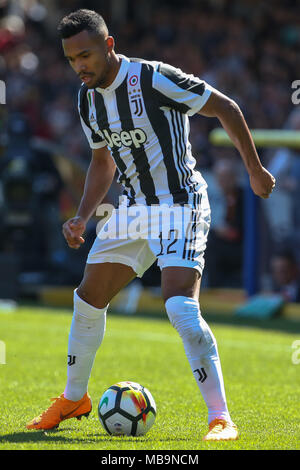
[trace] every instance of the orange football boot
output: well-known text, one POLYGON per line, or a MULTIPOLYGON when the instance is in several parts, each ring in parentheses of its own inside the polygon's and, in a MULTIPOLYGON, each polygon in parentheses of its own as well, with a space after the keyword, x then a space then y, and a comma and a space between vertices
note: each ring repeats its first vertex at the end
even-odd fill
POLYGON ((203 437, 203 441, 222 441, 237 440, 239 436, 237 427, 234 423, 221 419, 215 418, 209 425, 209 431, 206 436, 203 437))
POLYGON ((39 416, 27 423, 26 428, 31 429, 46 430, 53 429, 58 427, 60 422, 64 420, 76 417, 79 421, 82 416, 88 417, 92 409, 92 402, 90 397, 87 392, 79 401, 72 401, 65 398, 63 394, 55 398, 50 398, 53 403, 50 407, 39 416))

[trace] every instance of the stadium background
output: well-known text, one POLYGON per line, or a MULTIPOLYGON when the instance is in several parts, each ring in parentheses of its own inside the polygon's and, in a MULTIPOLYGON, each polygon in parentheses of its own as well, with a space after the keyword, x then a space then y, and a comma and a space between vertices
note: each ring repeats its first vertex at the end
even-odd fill
MULTIPOLYGON (((50 304, 69 302, 71 288, 80 282, 87 253, 94 237, 96 218, 89 223, 85 246, 78 251, 68 250, 61 233, 61 224, 75 213, 82 191, 85 171, 89 163, 90 151, 80 125, 77 110, 77 93, 80 82, 65 60, 56 30, 58 21, 67 13, 81 7, 94 9, 103 15, 116 42, 116 52, 130 56, 164 61, 202 78, 238 102, 251 129, 300 129, 300 106, 292 102, 292 83, 300 77, 298 54, 300 43, 299 17, 300 9, 297 1, 265 1, 187 0, 183 3, 176 0, 117 0, 108 2, 88 0, 43 1, 31 0, 0 0, 0 77, 6 85, 6 105, 0 104, 1 129, 0 134, 0 257, 2 268, 0 278, 0 298, 18 300, 37 299, 50 304)), ((202 285, 203 294, 217 288, 223 307, 226 300, 239 302, 245 298, 244 239, 255 221, 245 216, 244 203, 247 185, 247 178, 238 153, 230 147, 212 145, 209 139, 210 132, 219 126, 218 120, 198 117, 191 118, 191 141, 198 168, 207 180, 212 210, 212 225, 207 254, 207 264, 202 285)), ((296 148, 258 148, 263 163, 277 179, 277 186, 270 199, 257 201, 258 225, 255 251, 250 253, 256 264, 257 292, 280 293, 285 302, 300 303, 299 273, 300 255, 300 157, 296 148)), ((150 296, 159 297, 159 270, 154 266, 144 277, 141 285, 134 283, 128 289, 128 311, 134 310, 141 293, 146 289, 150 296)), ((105 201, 115 203, 121 190, 115 182, 105 201)))

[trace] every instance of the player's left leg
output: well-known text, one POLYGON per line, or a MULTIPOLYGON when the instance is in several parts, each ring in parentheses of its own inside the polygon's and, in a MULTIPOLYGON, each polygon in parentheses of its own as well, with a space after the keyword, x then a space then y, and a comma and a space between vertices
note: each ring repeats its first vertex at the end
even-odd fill
POLYGON ((206 403, 208 410, 208 419, 210 430, 203 440, 234 440, 238 438, 238 433, 236 427, 232 422, 228 411, 220 360, 215 338, 208 325, 201 315, 199 303, 199 296, 201 277, 197 269, 186 267, 170 266, 162 269, 162 292, 167 313, 172 324, 178 332, 182 339, 186 355, 201 393, 206 403))

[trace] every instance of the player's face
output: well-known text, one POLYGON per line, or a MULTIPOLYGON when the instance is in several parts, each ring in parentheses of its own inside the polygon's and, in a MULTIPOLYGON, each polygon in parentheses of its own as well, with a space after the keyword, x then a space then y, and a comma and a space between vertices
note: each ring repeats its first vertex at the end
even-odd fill
POLYGON ((68 60, 72 68, 82 81, 86 84, 88 88, 102 87, 105 88, 109 83, 111 71, 110 55, 114 45, 112 37, 103 38, 99 36, 93 36, 85 30, 75 35, 62 41, 65 56, 68 60))

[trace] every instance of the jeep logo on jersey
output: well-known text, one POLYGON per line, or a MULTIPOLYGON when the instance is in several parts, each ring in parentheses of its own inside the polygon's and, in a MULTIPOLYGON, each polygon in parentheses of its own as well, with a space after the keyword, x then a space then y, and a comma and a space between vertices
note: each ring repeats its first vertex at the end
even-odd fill
POLYGON ((133 147, 139 148, 145 143, 147 139, 147 135, 145 133, 142 129, 137 128, 132 130, 126 131, 121 131, 120 133, 114 132, 110 132, 106 129, 98 131, 102 138, 106 141, 108 146, 112 148, 115 147, 120 148, 122 145, 126 147, 130 147, 135 146, 133 147))

